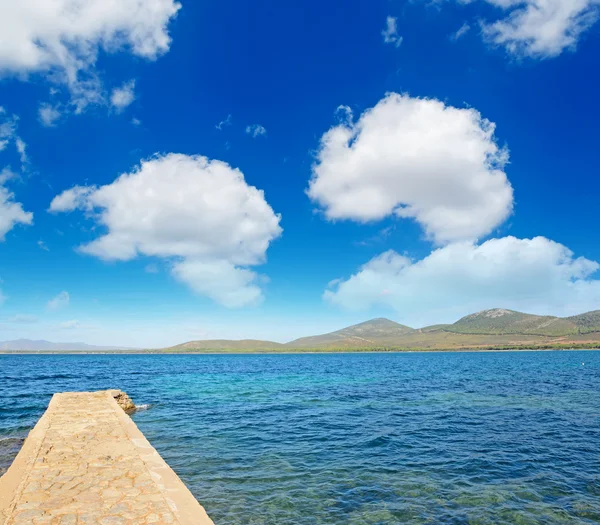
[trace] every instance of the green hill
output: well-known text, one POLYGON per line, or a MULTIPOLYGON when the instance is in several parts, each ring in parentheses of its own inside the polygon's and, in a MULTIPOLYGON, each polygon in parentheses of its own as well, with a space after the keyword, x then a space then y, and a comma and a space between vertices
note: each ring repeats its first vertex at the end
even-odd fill
POLYGON ((432 325, 421 328, 416 330, 418 333, 426 333, 443 331, 447 329, 447 328, 451 326, 450 324, 435 324, 437 325, 432 325))
POLYGON ((571 320, 557 317, 532 315, 505 309, 491 309, 472 314, 464 317, 452 325, 448 326, 445 330, 456 333, 469 334, 487 334, 491 335, 512 334, 518 334, 548 336, 567 336, 579 333, 577 325, 571 320))
POLYGON ((321 335, 301 338, 290 342, 285 346, 295 348, 326 347, 364 347, 375 346, 382 343, 382 341, 392 339, 397 339, 407 334, 414 332, 414 329, 400 324, 384 318, 377 318, 333 332, 321 335))
POLYGON ((597 332, 600 332, 600 310, 597 310, 566 318, 569 321, 575 324, 581 334, 597 332))
POLYGON ((167 351, 178 352, 188 352, 214 350, 242 350, 246 351, 251 350, 274 350, 280 348, 284 348, 284 344, 269 341, 255 340, 248 339, 246 340, 199 340, 187 342, 167 349, 167 351))

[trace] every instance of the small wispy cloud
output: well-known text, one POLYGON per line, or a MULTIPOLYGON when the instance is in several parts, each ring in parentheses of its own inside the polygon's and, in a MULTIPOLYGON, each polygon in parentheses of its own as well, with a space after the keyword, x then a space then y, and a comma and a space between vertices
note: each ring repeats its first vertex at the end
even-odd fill
POLYGON ((257 137, 266 135, 267 131, 264 126, 263 126, 259 124, 254 124, 252 125, 248 125, 246 128, 246 133, 252 136, 253 138, 257 138, 257 137))
POLYGON ((60 118, 61 116, 61 112, 58 106, 47 103, 42 103, 38 109, 38 118, 41 124, 46 127, 54 127, 60 118))
POLYGON ((229 114, 226 119, 218 123, 215 127, 217 130, 221 130, 225 127, 231 126, 232 122, 232 116, 233 115, 229 114))
POLYGON ((375 235, 370 237, 353 243, 356 246, 371 246, 376 244, 380 244, 387 240, 393 232, 396 226, 392 225, 382 229, 375 235))
POLYGON ((13 140, 16 135, 17 127, 19 118, 15 115, 9 116, 7 112, 4 107, 0 106, 0 151, 4 150, 9 143, 9 142, 13 140))
POLYGON ((18 324, 34 324, 38 322, 39 322, 39 318, 35 316, 31 315, 22 314, 18 314, 13 316, 8 319, 8 322, 18 324))
POLYGON ((450 40, 455 41, 459 40, 462 37, 472 28, 469 24, 465 22, 458 30, 450 35, 450 40))
POLYGON ((335 112, 335 116, 340 123, 351 124, 353 120, 353 111, 349 106, 345 105, 341 105, 336 108, 335 112))
POLYGON ((121 112, 135 100, 135 80, 133 79, 126 82, 119 88, 114 88, 111 94, 110 100, 111 104, 117 111, 117 112, 121 112))
POLYGON ((0 151, 4 150, 12 141, 16 150, 19 155, 21 163, 21 170, 25 171, 29 162, 29 160, 26 152, 27 146, 17 132, 18 128, 19 117, 16 115, 9 115, 4 108, 0 105, 0 151))
POLYGON ((403 41, 403 37, 398 34, 397 25, 397 17, 388 16, 386 19, 386 26, 381 33, 383 37, 386 44, 392 44, 396 47, 399 47, 403 41))
POLYGON ((333 288, 337 286, 339 284, 343 282, 343 279, 339 278, 337 278, 332 280, 327 283, 327 288, 333 288))
POLYGON ((61 291, 57 296, 50 300, 47 304, 47 308, 50 310, 57 310, 68 306, 70 302, 70 297, 69 293, 65 291, 61 291))
POLYGON ((38 242, 37 240, 37 246, 38 244, 39 248, 45 251, 50 251, 48 247, 43 240, 39 240, 38 242))
POLYGON ((159 273, 159 268, 157 264, 153 263, 149 264, 145 267, 145 269, 146 273, 155 274, 159 273))
POLYGON ((65 330, 71 330, 76 329, 81 327, 81 324, 79 320, 70 320, 63 322, 58 325, 59 328, 65 330))
POLYGON ((26 144, 20 137, 16 137, 15 142, 15 146, 19 154, 21 163, 22 165, 22 169, 24 169, 24 166, 29 163, 29 159, 26 152, 27 145, 26 144))
POLYGON ((136 126, 136 127, 141 125, 141 120, 135 117, 134 116, 131 120, 132 125, 136 126))
POLYGON ((0 173, 0 242, 3 242, 7 233, 18 224, 29 225, 33 224, 33 213, 24 211, 22 203, 16 201, 12 192, 8 189, 7 184, 13 179, 18 178, 18 176, 8 168, 4 168, 0 173))

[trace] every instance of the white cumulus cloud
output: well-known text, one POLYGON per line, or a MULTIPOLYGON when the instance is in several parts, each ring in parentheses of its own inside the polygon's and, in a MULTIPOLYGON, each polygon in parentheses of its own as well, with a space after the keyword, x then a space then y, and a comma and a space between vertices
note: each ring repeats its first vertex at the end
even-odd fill
POLYGON ((230 308, 237 308, 248 305, 258 304, 262 299, 262 291, 258 283, 258 275, 249 269, 237 267, 228 261, 206 261, 194 259, 184 259, 183 261, 175 263, 172 270, 174 276, 200 294, 206 296, 223 305, 230 308))
POLYGON ((396 47, 399 47, 403 41, 403 37, 398 34, 397 25, 397 17, 388 16, 386 19, 386 25, 382 33, 383 38, 385 43, 392 44, 396 47))
POLYGON ((131 80, 126 82, 120 87, 114 88, 111 94, 111 105, 119 112, 123 110, 133 102, 135 98, 135 80, 131 80))
POLYGON ((100 50, 110 53, 125 50, 137 56, 152 60, 169 49, 171 40, 168 31, 168 25, 181 6, 173 0, 20 0, 0 2, 0 72, 19 75, 25 77, 32 73, 48 74, 52 81, 65 83, 69 86, 76 105, 81 109, 86 103, 97 102, 100 96, 98 79, 93 70, 100 50))
POLYGON ((364 112, 355 123, 350 119, 333 127, 322 136, 307 193, 312 200, 321 206, 328 219, 348 219, 360 222, 376 221, 391 216, 414 219, 424 228, 428 237, 439 243, 480 238, 488 234, 512 213, 513 191, 504 171, 508 158, 507 150, 498 146, 494 137, 495 125, 474 109, 447 106, 441 101, 391 93, 387 95, 374 107, 364 112))
POLYGON ((499 307, 541 314, 570 315, 600 308, 600 280, 593 278, 600 266, 597 262, 575 256, 567 247, 543 237, 521 239, 510 237, 489 240, 479 245, 469 242, 454 243, 435 250, 422 260, 414 261, 391 250, 373 258, 348 279, 333 281, 323 295, 327 301, 351 310, 364 310, 376 306, 393 308, 402 320, 418 325, 423 325, 441 322, 452 322, 463 315, 485 309, 499 307))
POLYGON ((65 291, 61 291, 61 292, 47 303, 47 308, 50 310, 58 310, 64 308, 68 306, 70 302, 70 297, 69 293, 65 291))
POLYGON ((55 212, 64 212, 87 208, 91 206, 87 199, 88 199, 89 195, 96 191, 96 187, 74 186, 73 188, 66 190, 54 198, 50 207, 50 211, 55 212))
POLYGON ((580 38, 597 21, 600 14, 600 0, 484 0, 503 10, 505 16, 495 21, 489 21, 483 24, 484 35, 493 43, 505 47, 511 54, 536 58, 548 58, 557 56, 566 50, 574 50, 580 38))
POLYGON ((281 234, 280 216, 275 214, 265 199, 263 192, 247 184, 241 171, 233 168, 224 162, 203 157, 178 154, 168 154, 143 161, 137 170, 122 175, 111 184, 100 187, 74 187, 55 197, 50 206, 51 212, 63 212, 81 208, 107 229, 108 233, 79 248, 82 252, 108 260, 129 260, 141 255, 172 259, 172 274, 199 293, 227 306, 240 306, 257 302, 262 296, 258 283, 258 276, 247 268, 264 263, 269 243, 281 234))

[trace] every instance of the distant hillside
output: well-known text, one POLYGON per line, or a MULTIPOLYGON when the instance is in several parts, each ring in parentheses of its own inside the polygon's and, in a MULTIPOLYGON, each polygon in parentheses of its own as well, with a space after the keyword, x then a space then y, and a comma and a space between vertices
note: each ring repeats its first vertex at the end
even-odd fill
POLYGON ((379 345, 382 341, 393 340, 415 331, 414 329, 389 320, 384 318, 377 318, 330 333, 321 335, 301 338, 290 342, 285 345, 288 347, 298 348, 325 347, 365 347, 379 345))
POLYGON ((578 327, 579 333, 587 333, 600 332, 600 310, 597 310, 566 318, 566 320, 572 322, 578 327))
POLYGON ((600 310, 566 318, 532 315, 505 309, 496 308, 465 316, 453 324, 441 324, 415 329, 381 317, 326 334, 299 338, 284 345, 266 341, 194 341, 164 350, 176 352, 209 351, 225 352, 332 351, 367 349, 411 349, 432 350, 473 348, 507 348, 591 346, 600 346, 600 310))
POLYGON ((425 333, 441 331, 446 329, 452 325, 446 324, 438 324, 436 325, 432 325, 421 328, 416 330, 418 333, 425 333))
POLYGON ((551 336, 561 336, 574 335, 579 333, 577 324, 572 320, 550 316, 539 316, 503 309, 491 309, 466 316, 455 323, 445 328, 446 331, 465 334, 488 334, 492 335, 515 334, 551 336))
POLYGON ((0 351, 43 351, 87 351, 126 350, 131 350, 131 348, 121 347, 88 345, 80 342, 68 342, 56 343, 43 340, 18 339, 11 341, 0 341, 0 351))
POLYGON ((269 341, 255 340, 248 339, 246 340, 200 340, 187 342, 170 348, 168 350, 177 352, 178 351, 211 350, 221 350, 225 349, 234 350, 268 350, 280 348, 284 348, 284 344, 269 341))

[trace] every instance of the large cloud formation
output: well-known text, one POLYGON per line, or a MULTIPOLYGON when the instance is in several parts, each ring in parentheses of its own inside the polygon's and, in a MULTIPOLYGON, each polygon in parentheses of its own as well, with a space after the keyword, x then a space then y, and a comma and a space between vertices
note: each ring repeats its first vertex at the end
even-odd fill
POLYGON ((503 46, 513 55, 537 58, 548 58, 558 56, 565 50, 574 50, 581 36, 598 20, 600 5, 600 0, 484 0, 506 11, 506 16, 494 22, 488 22, 483 25, 484 35, 495 44, 503 46))
POLYGON ((55 197, 50 206, 51 212, 64 212, 79 209, 85 210, 107 229, 107 233, 79 248, 82 252, 108 260, 130 260, 140 255, 173 259, 172 274, 195 290, 228 307, 237 307, 258 302, 262 297, 258 275, 247 268, 264 262, 269 243, 281 234, 280 219, 265 200, 264 193, 245 182, 243 173, 223 162, 200 156, 189 156, 181 154, 168 154, 143 161, 137 170, 122 175, 111 184, 100 187, 88 187, 76 186, 55 197))
POLYGON ((78 106, 94 100, 99 96, 97 78, 89 74, 96 61, 100 48, 110 53, 124 48, 137 56, 152 60, 169 49, 171 39, 166 28, 181 6, 175 0, 20 0, 0 2, 0 72, 27 75, 31 73, 51 73, 54 80, 68 84, 78 106))
POLYGON ((600 281, 592 276, 600 267, 598 263, 581 257, 575 258, 573 253, 565 246, 542 237, 527 239, 505 237, 486 241, 480 245, 467 242, 454 243, 436 250, 422 260, 415 261, 390 250, 372 259, 350 278, 333 282, 323 296, 327 301, 351 310, 361 310, 376 306, 390 307, 406 322, 423 325, 443 321, 450 322, 467 313, 494 307, 500 307, 543 314, 570 315, 597 308, 600 303, 600 281))
POLYGON ((439 243, 480 238, 488 234, 511 214, 513 202, 513 191, 504 171, 508 156, 507 150, 498 146, 494 137, 495 125, 481 116, 475 109, 450 107, 439 101, 390 93, 353 123, 351 113, 347 121, 333 127, 323 135, 307 193, 311 199, 320 205, 329 219, 349 219, 361 222, 375 221, 391 215, 416 220, 425 230, 428 236, 439 243))

